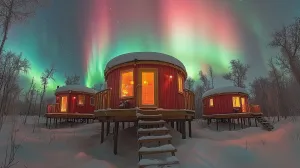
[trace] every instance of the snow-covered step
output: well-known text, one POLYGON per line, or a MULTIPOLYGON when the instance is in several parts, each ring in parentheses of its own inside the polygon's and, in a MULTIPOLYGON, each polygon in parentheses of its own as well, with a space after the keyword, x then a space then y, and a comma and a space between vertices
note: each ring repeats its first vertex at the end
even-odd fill
POLYGON ((159 125, 167 123, 163 120, 153 121, 139 120, 138 123, 139 126, 156 125, 159 125))
POLYGON ((140 143, 151 142, 166 141, 171 141, 172 137, 171 135, 167 134, 166 135, 152 136, 143 136, 138 139, 139 144, 140 143))
POLYGON ((154 134, 159 134, 157 133, 162 134, 166 134, 170 132, 171 131, 167 128, 165 127, 161 127, 159 128, 139 128, 137 132, 138 132, 139 135, 144 134, 149 134, 147 133, 154 134))
POLYGON ((162 153, 166 153, 171 152, 173 156, 177 150, 174 146, 170 144, 165 144, 167 145, 164 145, 156 147, 141 147, 139 150, 139 155, 155 154, 162 153))
POLYGON ((162 119, 162 114, 152 115, 147 115, 139 113, 136 114, 136 115, 138 119, 155 119, 159 120, 162 119))
POLYGON ((170 165, 179 164, 179 161, 177 157, 173 156, 169 157, 164 160, 152 159, 141 159, 138 164, 139 168, 145 168, 149 166, 159 166, 170 165))

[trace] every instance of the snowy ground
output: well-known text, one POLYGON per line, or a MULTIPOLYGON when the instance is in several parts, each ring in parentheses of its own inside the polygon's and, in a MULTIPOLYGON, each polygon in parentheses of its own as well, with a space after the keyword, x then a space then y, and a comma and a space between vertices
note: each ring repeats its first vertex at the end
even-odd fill
MULTIPOLYGON (((275 125, 275 130, 270 132, 263 130, 259 127, 252 127, 244 129, 232 131, 216 131, 214 127, 209 128, 203 123, 199 121, 194 121, 192 126, 193 132, 193 138, 181 139, 181 135, 173 130, 173 145, 179 150, 176 154, 180 161, 183 168, 242 168, 265 167, 280 168, 284 167, 293 168, 300 168, 300 120, 295 122, 288 119, 280 122, 275 125)), ((112 136, 106 137, 105 142, 100 144, 100 123, 80 125, 72 128, 68 127, 57 129, 47 129, 42 126, 36 128, 35 133, 32 133, 34 119, 30 118, 29 124, 24 125, 19 122, 17 132, 17 143, 21 145, 16 155, 15 161, 19 162, 12 167, 19 168, 118 168, 132 168, 137 167, 138 158, 137 153, 137 142, 135 128, 130 128, 120 131, 118 156, 113 155, 113 145, 112 136)), ((10 131, 11 119, 7 119, 6 123, 3 127, 0 133, 0 167, 5 155, 5 150, 10 137, 10 131)))

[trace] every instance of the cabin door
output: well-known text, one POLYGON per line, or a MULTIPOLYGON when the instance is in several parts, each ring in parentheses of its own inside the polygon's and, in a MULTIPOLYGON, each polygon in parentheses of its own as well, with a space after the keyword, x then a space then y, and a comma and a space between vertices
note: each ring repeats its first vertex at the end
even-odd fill
POLYGON ((62 96, 61 98, 60 111, 63 112, 67 112, 68 102, 68 97, 66 96, 62 96))
POLYGON ((139 82, 138 89, 138 94, 137 105, 138 103, 139 107, 148 108, 157 108, 158 106, 158 89, 157 87, 158 83, 157 78, 158 80, 157 73, 157 69, 153 68, 142 68, 140 69, 139 70, 139 74, 138 78, 139 82))
POLYGON ((246 112, 247 110, 246 101, 245 103, 245 98, 243 96, 241 99, 242 112, 246 112))

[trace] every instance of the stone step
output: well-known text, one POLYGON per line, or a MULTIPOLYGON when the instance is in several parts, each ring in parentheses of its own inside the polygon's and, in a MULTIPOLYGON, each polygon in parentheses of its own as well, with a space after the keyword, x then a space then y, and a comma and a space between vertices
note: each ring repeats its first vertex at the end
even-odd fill
POLYGON ((177 150, 174 146, 170 144, 165 144, 167 145, 164 145, 156 147, 141 147, 138 152, 140 156, 141 155, 155 154, 166 153, 170 153, 168 152, 172 153, 173 157, 175 154, 175 153, 177 150))
POLYGON ((138 143, 145 143, 154 142, 165 141, 169 141, 169 143, 172 139, 172 136, 168 134, 164 135, 152 136, 143 136, 138 139, 138 143))
POLYGON ((173 156, 169 157, 164 160, 152 159, 141 159, 138 164, 139 168, 145 168, 149 166, 156 166, 163 167, 167 165, 172 165, 179 164, 179 159, 177 157, 173 156))

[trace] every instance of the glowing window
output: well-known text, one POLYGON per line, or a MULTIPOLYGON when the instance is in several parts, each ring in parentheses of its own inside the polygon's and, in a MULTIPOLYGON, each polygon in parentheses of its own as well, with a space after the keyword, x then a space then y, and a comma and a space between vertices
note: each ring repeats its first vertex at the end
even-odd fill
POLYGON ((91 97, 90 100, 90 105, 94 105, 95 103, 95 101, 93 97, 91 97))
POLYGON ((245 103, 245 98, 243 96, 241 99, 242 108, 242 112, 246 112, 247 111, 247 107, 245 103))
POLYGON ((213 98, 210 98, 209 101, 209 106, 212 107, 214 106, 214 103, 213 98))
POLYGON ((68 101, 67 100, 67 96, 62 96, 61 99, 61 112, 67 112, 67 107, 68 101))
POLYGON ((178 74, 178 91, 181 93, 183 93, 183 77, 182 76, 178 74))
POLYGON ((120 94, 121 98, 127 97, 131 97, 133 96, 134 86, 133 74, 133 70, 129 70, 131 71, 127 71, 121 72, 120 89, 120 94))
POLYGON ((232 97, 233 107, 241 107, 240 101, 240 97, 232 97))
POLYGON ((155 103, 155 97, 154 99, 155 89, 154 81, 155 73, 153 72, 142 72, 142 82, 143 80, 142 89, 142 105, 154 105, 155 103))
POLYGON ((84 105, 85 101, 85 96, 83 95, 79 95, 78 98, 78 105, 84 105))

